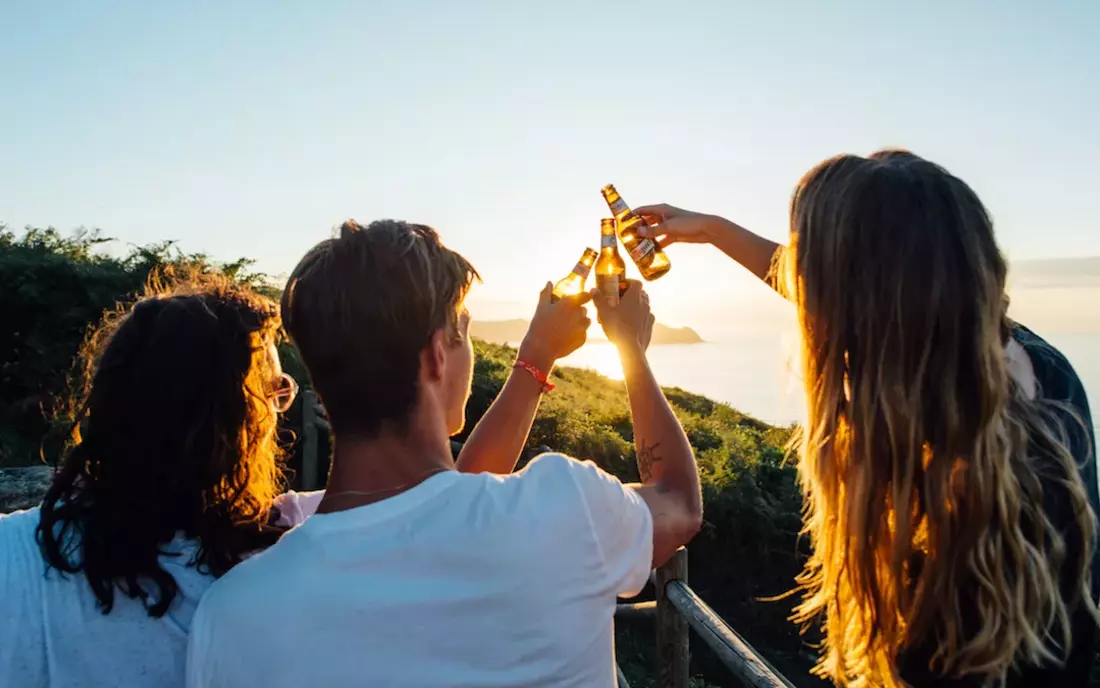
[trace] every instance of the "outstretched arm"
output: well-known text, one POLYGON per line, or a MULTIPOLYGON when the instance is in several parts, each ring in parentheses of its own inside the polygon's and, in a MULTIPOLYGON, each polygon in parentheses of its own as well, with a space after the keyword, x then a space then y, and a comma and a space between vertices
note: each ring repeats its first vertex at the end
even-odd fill
MULTIPOLYGON (((456 465, 459 471, 474 473, 485 472, 505 474, 514 470, 526 442, 544 390, 543 384, 527 369, 517 367, 513 369, 500 393, 474 428, 461 449, 456 465)), ((539 304, 526 336, 518 351, 518 360, 532 366, 544 375, 548 375, 556 361, 574 351, 584 343, 590 323, 582 299, 551 300, 552 285, 548 284, 541 294, 539 304)))
POLYGON ((662 247, 675 243, 707 243, 715 246, 773 288, 778 289, 773 269, 774 261, 784 247, 722 217, 693 212, 665 204, 639 207, 634 211, 648 221, 651 225, 640 230, 641 235, 657 239, 662 247))
POLYGON ((632 281, 618 306, 608 306, 601 300, 595 301, 605 331, 620 353, 632 416, 637 462, 641 484, 632 486, 647 504, 653 520, 653 544, 652 567, 660 566, 680 547, 686 544, 700 529, 702 517, 702 500, 697 466, 688 438, 661 390, 648 364, 645 353, 650 341, 654 319, 650 311, 648 298, 639 282, 632 281))
POLYGON ((710 230, 713 244, 728 256, 742 265, 759 278, 776 289, 776 284, 772 268, 777 255, 784 247, 752 232, 726 219, 716 217, 710 230))

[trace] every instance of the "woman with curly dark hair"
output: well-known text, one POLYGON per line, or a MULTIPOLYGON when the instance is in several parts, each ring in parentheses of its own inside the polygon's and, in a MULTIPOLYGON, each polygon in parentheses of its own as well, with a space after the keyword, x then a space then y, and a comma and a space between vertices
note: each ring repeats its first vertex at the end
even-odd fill
POLYGON ((275 346, 280 321, 273 302, 220 276, 192 276, 168 289, 153 288, 131 308, 112 311, 82 347, 83 384, 73 406, 73 446, 68 450, 40 507, 0 517, 0 686, 157 686, 182 684, 187 633, 195 606, 209 584, 247 556, 275 542, 283 528, 274 524, 282 480, 276 436, 277 415, 293 402, 298 385, 281 370, 275 346))

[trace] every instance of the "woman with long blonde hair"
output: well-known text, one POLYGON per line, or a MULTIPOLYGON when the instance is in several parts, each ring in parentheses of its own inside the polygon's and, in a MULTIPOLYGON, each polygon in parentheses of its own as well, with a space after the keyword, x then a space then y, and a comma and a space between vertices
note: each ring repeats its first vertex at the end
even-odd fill
POLYGON ((824 643, 816 673, 839 684, 856 686, 991 685, 1086 685, 1095 646, 1097 622, 1094 548, 1097 483, 1093 429, 1083 386, 1064 357, 1041 338, 1007 318, 1006 263, 995 242, 991 218, 973 191, 944 169, 907 151, 881 151, 869 157, 841 155, 822 162, 801 180, 791 202, 790 246, 784 249, 724 219, 663 205, 639 208, 664 246, 676 242, 711 243, 773 285, 798 306, 807 415, 799 447, 799 471, 804 493, 804 527, 814 548, 798 581, 805 595, 795 614, 796 622, 821 625, 824 643))

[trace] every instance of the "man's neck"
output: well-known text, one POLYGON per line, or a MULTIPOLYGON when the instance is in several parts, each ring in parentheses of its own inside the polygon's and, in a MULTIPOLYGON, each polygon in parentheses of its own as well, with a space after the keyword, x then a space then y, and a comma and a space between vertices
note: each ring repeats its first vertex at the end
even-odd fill
POLYGON ((418 428, 414 419, 405 433, 385 432, 369 440, 335 437, 332 466, 325 495, 318 508, 318 513, 341 511, 380 501, 399 494, 418 485, 428 478, 439 473, 455 469, 448 436, 437 429, 418 428))

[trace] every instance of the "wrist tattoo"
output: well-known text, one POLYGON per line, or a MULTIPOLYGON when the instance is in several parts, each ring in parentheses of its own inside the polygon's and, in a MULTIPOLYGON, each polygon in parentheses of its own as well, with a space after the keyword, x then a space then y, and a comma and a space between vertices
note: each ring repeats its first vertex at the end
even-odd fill
POLYGON ((654 464, 658 463, 664 458, 655 452, 660 445, 660 441, 649 444, 643 439, 639 439, 637 446, 637 462, 640 478, 643 483, 647 483, 653 478, 653 470, 654 464))

